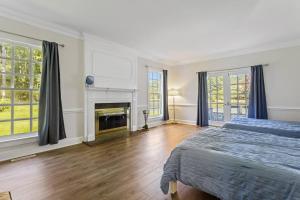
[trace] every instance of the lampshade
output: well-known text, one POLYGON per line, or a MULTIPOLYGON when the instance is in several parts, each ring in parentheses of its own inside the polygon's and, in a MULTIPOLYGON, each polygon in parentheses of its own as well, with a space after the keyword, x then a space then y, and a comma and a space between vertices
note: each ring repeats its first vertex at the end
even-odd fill
POLYGON ((180 96, 179 90, 177 89, 171 89, 168 91, 168 95, 171 96, 180 96))

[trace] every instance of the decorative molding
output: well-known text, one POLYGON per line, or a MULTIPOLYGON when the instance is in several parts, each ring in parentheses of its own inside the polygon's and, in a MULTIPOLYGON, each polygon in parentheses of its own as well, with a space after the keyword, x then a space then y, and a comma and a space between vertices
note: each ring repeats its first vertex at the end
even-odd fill
POLYGON ((98 77, 118 79, 123 79, 129 81, 128 78, 131 79, 133 78, 134 74, 134 67, 135 67, 132 60, 130 58, 116 54, 107 51, 99 50, 93 50, 91 54, 92 54, 92 67, 91 71, 94 76, 98 77), (114 57, 114 59, 119 59, 119 61, 122 60, 125 62, 121 64, 124 65, 121 67, 125 67, 124 63, 129 64, 130 68, 130 77, 123 77, 125 76, 116 77, 101 75, 103 74, 103 70, 101 74, 97 74, 96 72, 96 68, 100 67, 96 61, 97 57, 96 55, 98 54, 103 55, 107 57, 114 57))
POLYGON ((109 48, 113 47, 117 49, 123 49, 128 52, 129 52, 137 57, 139 57, 147 59, 163 64, 172 65, 174 65, 178 62, 175 62, 168 60, 160 58, 159 57, 146 52, 142 50, 131 48, 129 47, 113 41, 105 39, 96 35, 84 32, 82 34, 85 41, 97 42, 101 44, 101 46, 105 48, 109 47, 109 48))
POLYGON ((30 25, 47 30, 60 34, 72 37, 78 39, 82 39, 82 35, 79 31, 62 26, 55 23, 53 23, 36 18, 29 15, 24 14, 1 6, 0 9, 0 16, 10 19, 20 22, 30 25))
POLYGON ((180 124, 192 125, 196 126, 196 121, 188 120, 179 119, 175 119, 176 122, 180 124))
POLYGON ((83 108, 71 108, 69 109, 63 109, 63 113, 66 114, 81 113, 83 113, 83 108))
POLYGON ((185 65, 195 63, 208 61, 213 60, 238 56, 257 53, 274 50, 285 48, 300 46, 300 39, 295 39, 297 40, 293 40, 285 42, 276 42, 268 44, 264 44, 259 46, 246 48, 233 50, 229 51, 225 51, 220 53, 211 54, 204 56, 177 62, 175 62, 171 65, 168 66, 174 66, 185 65))
POLYGON ((137 91, 137 89, 133 89, 119 88, 108 88, 96 87, 92 87, 90 88, 86 88, 87 91, 97 91, 112 92, 128 92, 132 93, 137 91))
POLYGON ((27 14, 21 13, 17 11, 1 6, 0 9, 0 16, 13 20, 26 24, 37 27, 43 29, 51 31, 56 33, 83 40, 83 39, 90 38, 98 40, 98 41, 101 40, 103 44, 110 45, 114 45, 120 47, 125 48, 135 54, 136 56, 152 60, 156 62, 164 64, 173 65, 177 64, 177 62, 172 61, 161 58, 150 53, 142 50, 136 49, 134 49, 113 41, 104 39, 104 38, 91 34, 83 32, 60 25, 56 23, 51 22, 34 17, 27 14))
MULTIPOLYGON (((271 110, 289 110, 300 111, 300 107, 291 107, 277 106, 279 107, 275 106, 269 106, 268 109, 271 110)), ((197 107, 197 104, 176 104, 175 107, 197 107)), ((174 105, 170 104, 168 105, 171 110, 171 106, 172 108, 173 106, 174 105)))
MULTIPOLYGON (((197 104, 175 104, 175 107, 197 107, 197 104)), ((174 106, 171 104, 168 105, 169 109, 170 109, 174 106)))
POLYGON ((275 107, 271 106, 267 108, 270 110, 274 110, 289 111, 300 111, 300 107, 275 107))
POLYGON ((53 145, 39 146, 37 142, 37 138, 35 138, 35 140, 30 143, 23 144, 22 146, 18 146, 18 148, 17 149, 15 145, 12 145, 8 147, 1 148, 0 162, 1 161, 3 161, 12 159, 33 154, 44 152, 69 146, 82 143, 83 139, 82 137, 77 137, 73 138, 67 138, 63 140, 60 140, 58 144, 53 145))

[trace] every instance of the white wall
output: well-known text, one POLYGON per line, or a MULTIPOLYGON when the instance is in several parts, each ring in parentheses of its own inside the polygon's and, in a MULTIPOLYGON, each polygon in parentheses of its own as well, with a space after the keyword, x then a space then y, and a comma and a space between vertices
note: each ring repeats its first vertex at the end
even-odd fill
POLYGON ((177 114, 177 119, 182 122, 195 123, 197 113, 196 109, 197 101, 197 77, 196 72, 223 69, 235 67, 248 66, 266 63, 270 65, 264 68, 265 83, 269 116, 271 119, 286 120, 300 121, 300 83, 299 85, 300 75, 300 46, 296 47, 286 48, 238 56, 218 59, 179 66, 171 67, 169 73, 169 87, 179 88, 181 92, 182 96, 176 98, 178 105, 176 109, 177 114))
POLYGON ((19 156, 61 147, 81 142, 81 139, 83 135, 83 72, 83 43, 81 39, 76 38, 60 34, 33 26, 15 21, 0 16, 1 29, 12 32, 46 40, 65 44, 65 48, 59 48, 60 54, 61 86, 62 96, 62 100, 67 137, 64 141, 57 145, 51 145, 40 147, 36 144, 37 139, 32 139, 20 143, 27 142, 27 145, 19 145, 20 141, 15 141, 8 143, 0 143, 0 160, 19 156))

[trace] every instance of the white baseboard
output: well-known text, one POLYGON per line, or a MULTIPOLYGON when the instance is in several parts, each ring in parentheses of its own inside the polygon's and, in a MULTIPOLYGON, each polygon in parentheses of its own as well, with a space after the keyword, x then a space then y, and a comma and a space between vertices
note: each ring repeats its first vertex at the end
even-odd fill
MULTIPOLYGON (((156 121, 152 121, 148 122, 148 127, 151 128, 162 125, 168 123, 168 122, 162 120, 158 120, 156 121)), ((138 129, 139 130, 143 129, 144 124, 139 124, 138 129)))
POLYGON ((196 121, 189 120, 177 119, 176 118, 176 122, 181 124, 192 125, 196 125, 196 121))
POLYGON ((37 142, 27 143, 22 145, 6 147, 5 148, 1 148, 0 161, 10 160, 16 158, 26 156, 33 154, 44 152, 69 146, 82 143, 83 139, 82 137, 76 137, 74 138, 67 138, 63 140, 60 140, 58 144, 51 145, 39 146, 37 142))

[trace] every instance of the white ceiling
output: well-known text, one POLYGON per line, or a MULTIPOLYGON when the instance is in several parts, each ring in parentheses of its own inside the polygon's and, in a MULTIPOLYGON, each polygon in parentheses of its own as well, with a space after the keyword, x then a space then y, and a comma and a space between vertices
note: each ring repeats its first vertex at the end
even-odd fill
POLYGON ((254 48, 274 44, 294 41, 300 39, 300 0, 295 0, 0 0, 0 5, 24 14, 46 21, 58 24, 79 31, 97 35, 104 38, 147 53, 160 59, 175 62, 184 62, 237 50, 254 48))

